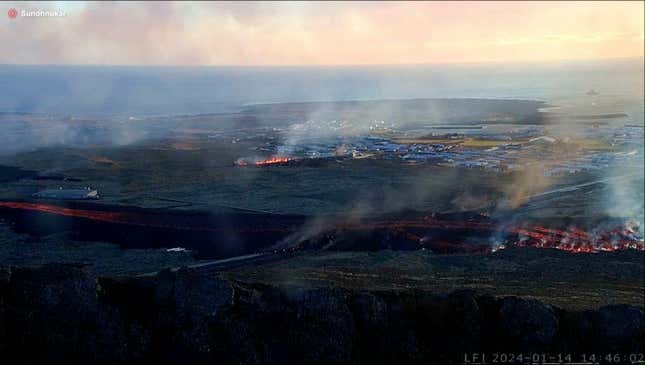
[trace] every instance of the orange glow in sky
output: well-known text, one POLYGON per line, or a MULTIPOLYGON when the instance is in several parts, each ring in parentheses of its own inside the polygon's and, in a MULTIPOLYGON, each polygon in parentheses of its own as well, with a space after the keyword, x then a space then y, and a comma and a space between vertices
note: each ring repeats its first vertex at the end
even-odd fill
POLYGON ((33 64, 237 65, 317 65, 494 62, 533 62, 561 60, 643 57, 644 2, 599 2, 347 2, 212 3, 79 3, 75 2, 29 3, 3 3, 5 15, 0 19, 0 41, 4 48, 0 55, 0 63, 33 64), (11 9, 64 9, 64 17, 8 17, 6 13, 11 9))

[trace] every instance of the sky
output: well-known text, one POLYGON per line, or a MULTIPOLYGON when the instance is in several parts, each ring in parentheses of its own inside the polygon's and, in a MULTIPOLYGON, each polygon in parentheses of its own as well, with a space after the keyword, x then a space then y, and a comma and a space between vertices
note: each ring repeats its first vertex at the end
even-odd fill
POLYGON ((178 65, 357 65, 507 62, 532 62, 644 57, 644 2, 505 2, 260 2, 256 3, 222 2, 209 3, 95 2, 1 2, 5 15, 0 18, 0 43, 5 48, 0 54, 0 64, 178 65), (65 16, 25 17, 22 11, 60 10, 65 16), (9 17, 9 9, 16 9, 17 17, 9 17))

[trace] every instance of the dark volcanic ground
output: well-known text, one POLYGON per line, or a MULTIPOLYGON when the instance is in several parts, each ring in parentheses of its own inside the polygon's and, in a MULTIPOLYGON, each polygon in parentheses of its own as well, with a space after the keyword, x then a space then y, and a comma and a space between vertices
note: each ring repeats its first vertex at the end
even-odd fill
MULTIPOLYGON (((515 125, 537 128, 554 121, 538 109, 546 106, 543 102, 511 100, 435 100, 276 104, 250 106, 237 113, 173 117, 155 117, 133 120, 57 119, 40 115, 3 115, 1 121, 11 127, 8 141, 30 141, 34 144, 12 144, 16 151, 0 156, 0 202, 26 202, 99 212, 101 220, 0 207, 0 266, 36 266, 51 262, 82 263, 94 274, 114 276, 140 274, 261 251, 280 251, 247 266, 197 270, 205 275, 215 272, 235 280, 287 286, 369 288, 392 290, 420 288, 443 293, 455 288, 470 288, 495 295, 518 295, 533 297, 568 308, 590 308, 613 303, 642 304, 643 252, 633 251, 576 255, 549 249, 517 248, 490 253, 491 244, 497 244, 495 226, 540 222, 548 228, 593 230, 607 223, 610 230, 643 212, 620 211, 607 218, 607 205, 622 207, 642 198, 642 172, 590 170, 543 180, 543 170, 534 175, 517 172, 499 173, 485 169, 445 166, 433 163, 409 164, 398 158, 325 158, 312 162, 260 167, 234 165, 240 157, 270 156, 286 144, 284 133, 292 125, 309 119, 373 121, 383 119, 400 122, 406 131, 438 123, 486 127, 501 124, 504 131, 515 125), (470 227, 465 216, 462 229, 444 230, 441 221, 432 227, 397 228, 397 222, 407 210, 424 216, 469 213, 496 221, 483 230, 470 227), (72 203, 30 201, 31 193, 60 186, 70 188, 89 186, 99 189, 102 199, 94 202, 72 203), (371 213, 391 222, 386 228, 362 224, 361 228, 325 231, 330 215, 351 222, 369 221, 371 213), (68 143, 38 145, 36 136, 52 135, 59 124, 76 132, 68 143), (285 243, 299 234, 306 238, 295 252, 282 253, 285 243), (510 197, 520 201, 509 209, 500 203, 510 197), (342 230, 352 231, 338 240, 327 239, 342 230), (606 173, 627 177, 606 182, 606 173), (193 251, 165 251, 178 247, 193 251)), ((591 140, 581 143, 585 148, 613 149, 609 144, 591 140)))
POLYGON ((0 357, 12 363, 241 363, 370 363, 464 364, 465 355, 501 353, 526 356, 531 363, 541 363, 551 356, 570 356, 574 362, 592 354, 602 361, 610 354, 613 363, 628 363, 642 359, 645 326, 642 307, 621 304, 580 311, 553 306, 531 298, 512 296, 490 296, 470 290, 456 290, 444 295, 425 289, 382 290, 369 288, 283 286, 228 279, 189 270, 165 271, 153 276, 121 278, 97 277, 76 265, 49 265, 39 268, 0 269, 0 357))
POLYGON ((424 290, 439 294, 450 292, 458 288, 469 288, 479 293, 497 296, 516 295, 535 299, 564 308, 573 309, 588 309, 610 304, 624 303, 642 307, 644 290, 643 253, 634 250, 594 254, 573 254, 553 249, 509 248, 493 253, 479 254, 435 255, 427 251, 325 252, 294 256, 280 261, 237 268, 218 274, 224 277, 245 282, 256 282, 287 287, 334 288, 398 291, 415 289, 424 290))

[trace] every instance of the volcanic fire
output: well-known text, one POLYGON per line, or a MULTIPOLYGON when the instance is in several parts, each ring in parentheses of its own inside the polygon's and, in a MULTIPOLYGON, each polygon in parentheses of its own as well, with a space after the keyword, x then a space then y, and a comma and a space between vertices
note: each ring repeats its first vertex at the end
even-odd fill
POLYGON ((592 253, 631 249, 644 250, 643 240, 635 234, 634 229, 628 225, 622 225, 607 231, 598 231, 590 233, 576 228, 571 228, 567 230, 552 229, 539 226, 527 227, 512 229, 512 232, 517 235, 517 240, 513 243, 518 246, 544 248, 553 248, 566 251, 573 253, 592 253))
POLYGON ((77 218, 83 218, 98 221, 114 223, 129 223, 129 217, 125 214, 118 212, 113 212, 68 208, 52 205, 24 202, 0 202, 0 208, 6 208, 33 211, 77 218))
POLYGON ((293 160, 293 159, 289 157, 278 156, 274 156, 267 159, 259 161, 256 161, 255 164, 256 166, 260 166, 276 164, 280 164, 289 162, 293 160))
POLYGON ((392 246, 409 248, 429 249, 438 254, 463 253, 478 253, 495 252, 511 246, 556 249, 574 253, 594 253, 629 249, 644 250, 643 241, 637 228, 625 224, 609 230, 596 230, 589 232, 572 226, 566 229, 558 229, 532 224, 526 224, 499 228, 495 222, 479 219, 438 219, 434 217, 415 218, 392 221, 375 221, 352 224, 342 224, 299 243, 303 248, 320 247, 332 247, 360 249, 363 244, 373 248, 373 240, 384 239, 384 247, 392 246), (495 234, 499 236, 497 244, 491 245, 487 243, 489 238, 495 234))
POLYGON ((285 164, 296 160, 292 157, 282 156, 272 156, 265 159, 253 159, 241 158, 235 161, 235 165, 240 166, 261 166, 274 165, 285 164))
MULTIPOLYGON (((638 225, 628 223, 608 229, 596 229, 588 231, 572 226, 565 229, 547 227, 531 223, 500 227, 498 223, 482 217, 446 217, 427 216, 392 220, 376 220, 357 223, 340 222, 324 231, 311 237, 292 243, 291 250, 324 248, 330 249, 353 250, 376 249, 380 247, 409 250, 420 249, 429 249, 438 254, 494 252, 511 246, 558 249, 572 253, 594 253, 629 249, 644 250, 642 234, 638 225), (492 236, 498 236, 495 245, 488 244, 492 236)), ((95 209, 81 209, 38 203, 0 201, 0 209, 20 210, 134 226, 164 228, 179 230, 214 232, 224 232, 223 228, 203 222, 177 222, 173 219, 165 219, 160 216, 127 211, 106 211, 95 209)), ((229 226, 228 232, 239 234, 264 234, 268 232, 291 233, 298 229, 298 225, 286 226, 268 217, 262 224, 242 225, 233 228, 229 226)), ((290 158, 272 158, 262 161, 258 165, 288 162, 290 158)))
MULTIPOLYGON (((64 207, 55 205, 25 202, 0 201, 0 209, 8 209, 26 211, 76 218, 86 219, 91 221, 145 227, 174 229, 178 230, 199 231, 220 232, 228 230, 221 227, 192 222, 184 222, 181 224, 167 221, 161 217, 133 212, 108 211, 83 209, 64 207)), ((287 232, 289 229, 279 224, 267 225, 258 225, 256 221, 256 224, 238 228, 234 231, 241 233, 287 232)))

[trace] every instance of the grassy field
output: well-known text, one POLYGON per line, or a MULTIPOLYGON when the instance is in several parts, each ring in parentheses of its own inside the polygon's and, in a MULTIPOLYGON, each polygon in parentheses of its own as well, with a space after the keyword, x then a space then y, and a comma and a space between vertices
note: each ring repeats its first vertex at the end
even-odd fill
MULTIPOLYGON (((401 144, 443 144, 448 145, 453 144, 460 145, 467 148, 488 148, 495 147, 510 143, 528 143, 530 139, 515 139, 511 141, 507 140, 480 139, 476 138, 435 138, 428 137, 424 138, 394 138, 393 142, 401 144)), ((597 139, 574 139, 567 141, 567 145, 585 150, 602 151, 617 151, 621 149, 612 145, 606 141, 597 139)))
POLYGON ((438 293, 447 293, 457 289, 469 288, 478 292, 499 296, 515 295, 539 300, 564 308, 577 310, 595 308, 605 305, 621 303, 643 306, 643 252, 629 251, 611 253, 574 255, 560 251, 548 249, 512 248, 490 254, 474 255, 437 256, 426 251, 404 252, 387 251, 373 252, 328 252, 305 254, 280 262, 236 269, 220 274, 229 278, 245 281, 257 281, 280 286, 342 287, 350 289, 396 290, 411 289, 429 290, 438 293))
POLYGON ((621 149, 617 146, 613 146, 606 141, 595 139, 574 139, 568 142, 585 150, 604 151, 618 151, 621 149))
MULTIPOLYGON (((463 141, 462 146, 469 148, 488 148, 495 147, 506 144, 510 143, 510 141, 504 140, 490 140, 476 139, 470 138, 463 141)), ((526 141, 520 141, 514 140, 513 143, 521 143, 526 141)))
POLYGON ((394 138, 392 142, 399 144, 460 144, 464 142, 464 139, 460 138, 450 139, 452 138, 394 138))

